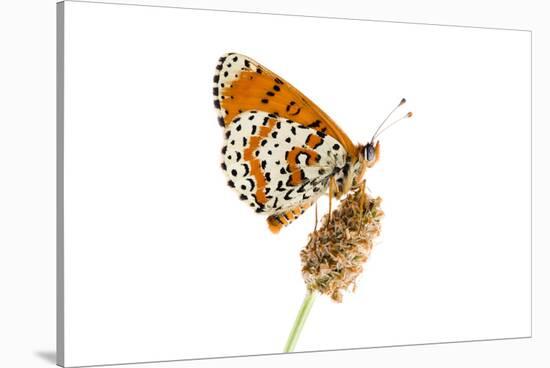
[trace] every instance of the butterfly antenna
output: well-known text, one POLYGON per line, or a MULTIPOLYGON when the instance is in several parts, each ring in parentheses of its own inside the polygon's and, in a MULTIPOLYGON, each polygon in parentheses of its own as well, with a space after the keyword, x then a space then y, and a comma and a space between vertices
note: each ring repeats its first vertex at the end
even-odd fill
POLYGON ((373 136, 373 140, 379 136, 385 131, 398 122, 405 119, 410 118, 414 115, 413 114, 412 112, 408 112, 408 113, 396 120, 389 124, 383 129, 373 136))
POLYGON ((395 106, 383 121, 378 127, 373 136, 371 140, 371 142, 374 142, 374 140, 382 127, 395 111, 401 106, 406 103, 406 99, 404 98, 402 98, 402 99, 397 106, 395 106))

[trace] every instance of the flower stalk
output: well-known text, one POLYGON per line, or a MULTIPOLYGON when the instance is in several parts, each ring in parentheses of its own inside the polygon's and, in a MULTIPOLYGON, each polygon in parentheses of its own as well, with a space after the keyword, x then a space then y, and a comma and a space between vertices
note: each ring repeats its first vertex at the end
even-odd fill
POLYGON ((316 296, 315 292, 308 291, 303 301, 292 328, 284 348, 284 352, 290 352, 294 351, 295 346, 300 335, 306 320, 308 316, 316 296))

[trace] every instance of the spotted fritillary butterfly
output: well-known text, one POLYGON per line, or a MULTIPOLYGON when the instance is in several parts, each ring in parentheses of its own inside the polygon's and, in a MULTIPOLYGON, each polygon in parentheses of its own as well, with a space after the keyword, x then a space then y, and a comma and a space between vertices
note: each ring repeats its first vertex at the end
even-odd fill
POLYGON ((275 233, 298 217, 323 194, 329 191, 332 196, 338 198, 360 183, 366 168, 373 166, 379 158, 379 144, 373 140, 365 145, 354 145, 350 139, 334 121, 316 105, 288 82, 247 56, 235 53, 228 53, 220 58, 213 81, 214 104, 217 110, 219 123, 224 129, 224 141, 221 167, 226 173, 228 185, 236 190, 242 200, 259 213, 268 215, 267 221, 270 229, 275 233))

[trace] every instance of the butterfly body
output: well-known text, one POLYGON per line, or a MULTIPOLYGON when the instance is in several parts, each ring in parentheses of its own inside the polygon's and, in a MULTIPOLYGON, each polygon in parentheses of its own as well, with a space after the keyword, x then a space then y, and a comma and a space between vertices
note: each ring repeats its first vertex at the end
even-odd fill
POLYGON ((219 123, 224 129, 224 141, 221 166, 227 177, 227 184, 236 190, 240 199, 259 213, 268 215, 268 223, 271 230, 277 232, 300 215, 323 194, 328 192, 332 181, 333 185, 332 194, 338 198, 359 183, 369 163, 365 158, 365 146, 353 144, 344 132, 320 109, 287 82, 248 57, 238 54, 227 54, 220 59, 214 79, 214 104, 218 112, 219 123))

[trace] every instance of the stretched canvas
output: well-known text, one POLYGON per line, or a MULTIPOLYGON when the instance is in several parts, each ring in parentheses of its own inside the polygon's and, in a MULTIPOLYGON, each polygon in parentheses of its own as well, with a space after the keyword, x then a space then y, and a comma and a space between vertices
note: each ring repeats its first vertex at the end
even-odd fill
POLYGON ((390 346, 527 337, 531 335, 531 35, 529 31, 195 9, 65 1, 58 4, 58 364, 66 367, 390 346), (349 224, 358 213, 346 214, 344 199, 349 193, 366 196, 367 200, 349 199, 351 207, 362 210, 358 229, 349 224))

